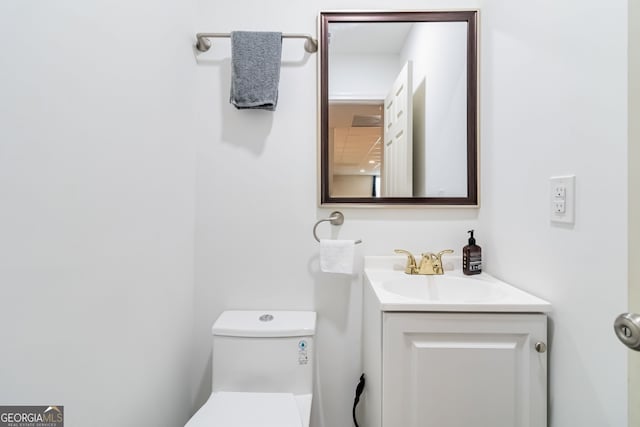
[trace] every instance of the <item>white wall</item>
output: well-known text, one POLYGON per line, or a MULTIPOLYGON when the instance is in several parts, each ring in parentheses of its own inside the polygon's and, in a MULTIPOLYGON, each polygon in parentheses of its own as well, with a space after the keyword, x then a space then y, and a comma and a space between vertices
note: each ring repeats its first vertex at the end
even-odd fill
MULTIPOLYGON (((360 254, 388 254, 397 246, 416 251, 451 247, 459 251, 466 241, 466 230, 476 227, 479 244, 485 248, 485 269, 554 303, 551 327, 550 426, 623 426, 626 418, 625 355, 611 332, 611 321, 626 305, 626 14, 624 1, 510 2, 494 0, 426 3, 406 0, 392 7, 406 9, 481 7, 481 133, 482 209, 396 209, 374 210, 342 209, 347 220, 339 230, 319 227, 321 235, 364 239, 360 254), (575 172, 578 185, 577 224, 572 228, 552 227, 548 221, 548 176, 575 172)), ((203 402, 209 390, 210 324, 224 308, 255 308, 316 309, 319 315, 318 338, 319 383, 313 413, 314 426, 349 426, 353 390, 360 372, 359 341, 361 306, 361 278, 348 279, 317 273, 317 245, 310 234, 314 222, 329 215, 332 208, 316 208, 316 55, 297 64, 284 60, 277 113, 236 111, 228 105, 228 45, 221 41, 215 50, 221 59, 199 66, 197 80, 201 88, 197 106, 200 116, 196 256, 196 361, 193 374, 199 385, 196 404, 203 402)), ((389 9, 387 1, 314 2, 308 3, 237 1, 223 6, 202 0, 198 3, 198 29, 220 31, 248 29, 315 33, 316 14, 319 9, 389 9)), ((302 45, 286 40, 285 55, 302 57, 302 45)))
POLYGON ((180 426, 190 414, 189 375, 193 321, 193 251, 195 155, 192 127, 195 64, 189 47, 192 37, 192 3, 164 1, 0 1, 0 316, 0 404, 63 404, 68 427, 180 426))
POLYGON ((413 96, 414 182, 414 195, 425 197, 464 197, 468 196, 467 181, 467 83, 467 24, 463 22, 432 23, 413 24, 401 54, 401 64, 411 59, 413 67, 413 96))
POLYGON ((391 86, 402 66, 398 55, 386 54, 362 54, 358 55, 352 54, 332 53, 329 60, 330 68, 330 75, 328 92, 330 100, 338 100, 342 99, 351 100, 385 100, 391 86))
MULTIPOLYGON (((222 310, 231 308, 312 309, 318 311, 317 351, 318 373, 312 420, 315 427, 350 427, 354 391, 360 374, 361 279, 319 273, 318 246, 311 233, 316 220, 328 217, 333 208, 317 208, 317 180, 316 173, 317 55, 304 55, 301 41, 285 40, 278 106, 275 113, 260 111, 238 111, 228 104, 229 78, 229 42, 222 40, 215 43, 213 51, 202 56, 197 72, 198 94, 196 107, 198 112, 198 197, 196 239, 196 356, 194 363, 196 407, 206 399, 210 390, 211 324, 222 310)), ((450 248, 460 250, 466 241, 466 230, 476 226, 477 210, 404 210, 400 209, 384 210, 341 209, 345 215, 345 223, 339 230, 324 223, 317 229, 321 237, 363 238, 360 254, 391 254, 396 247, 415 251, 450 248)), ((306 2, 242 0, 222 4, 200 0, 197 9, 197 31, 230 31, 236 29, 315 33, 319 9, 382 9, 392 7, 387 1, 332 1, 306 2)), ((394 4, 394 8, 426 8, 424 2, 415 0, 394 4)), ((436 7, 453 7, 451 1, 429 3, 436 7)), ((456 4, 470 6, 476 5, 469 1, 456 4)))
POLYGON ((373 184, 373 175, 334 175, 332 183, 332 197, 370 197, 372 192, 373 184))
POLYGON ((579 426, 626 426, 626 352, 612 333, 612 324, 616 316, 627 309, 627 292, 627 1, 513 1, 485 0, 482 4, 481 90, 482 142, 482 207, 480 214, 486 268, 498 276, 551 301, 554 308, 550 324, 550 427, 579 426), (576 223, 572 228, 549 224, 549 176, 576 174, 576 223))
POLYGON ((195 32, 246 29, 315 33, 319 9, 421 9, 481 7, 482 209, 342 209, 347 220, 341 228, 319 227, 321 235, 364 239, 360 254, 387 254, 397 247, 413 250, 462 249, 468 228, 476 228, 487 270, 554 303, 551 327, 551 426, 622 426, 626 420, 625 353, 610 331, 613 317, 626 309, 626 1, 473 1, 364 0, 303 2, 244 0, 226 3, 198 0, 196 24, 192 26, 190 4, 161 2, 34 2, 27 0, 0 4, 0 121, 0 282, 0 332, 4 350, 0 356, 0 403, 64 403, 70 426, 177 426, 206 399, 210 386, 210 324, 226 308, 315 309, 318 313, 318 374, 313 413, 314 427, 349 427, 353 391, 360 373, 361 277, 346 278, 318 273, 318 247, 311 235, 312 224, 334 210, 316 206, 316 55, 304 55, 301 42, 286 40, 278 111, 236 111, 228 104, 229 72, 228 40, 217 40, 209 60, 196 63, 189 48, 195 32), (574 228, 550 227, 547 214, 548 176, 567 173, 578 174, 577 222, 574 228), (192 279, 195 255, 195 295, 192 279), (192 331, 196 349, 189 346, 192 331))

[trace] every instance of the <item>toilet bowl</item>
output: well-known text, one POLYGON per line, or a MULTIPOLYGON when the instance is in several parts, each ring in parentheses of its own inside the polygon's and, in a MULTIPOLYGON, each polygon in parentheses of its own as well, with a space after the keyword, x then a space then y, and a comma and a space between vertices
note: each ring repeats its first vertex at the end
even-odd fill
POLYGON ((308 427, 312 400, 313 376, 313 337, 315 333, 316 313, 301 311, 224 311, 212 326, 213 341, 212 372, 212 393, 207 401, 188 422, 184 427, 308 427))

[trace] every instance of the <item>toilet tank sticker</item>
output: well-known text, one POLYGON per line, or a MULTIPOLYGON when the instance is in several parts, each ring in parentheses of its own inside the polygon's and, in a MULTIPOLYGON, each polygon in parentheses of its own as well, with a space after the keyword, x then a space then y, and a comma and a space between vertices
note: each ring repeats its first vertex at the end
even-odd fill
POLYGON ((298 364, 301 365, 306 365, 308 362, 308 357, 307 350, 308 344, 306 340, 300 340, 298 344, 298 364))

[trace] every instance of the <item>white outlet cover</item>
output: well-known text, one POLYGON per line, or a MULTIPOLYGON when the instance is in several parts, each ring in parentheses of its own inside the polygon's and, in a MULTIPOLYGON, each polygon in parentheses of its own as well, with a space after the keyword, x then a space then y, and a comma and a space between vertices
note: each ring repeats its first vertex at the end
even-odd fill
POLYGON ((569 175, 567 176, 561 176, 551 177, 550 180, 549 200, 550 218, 551 222, 570 224, 574 224, 575 220, 575 175, 569 175), (561 212, 557 207, 563 203, 564 201, 564 212, 561 212))

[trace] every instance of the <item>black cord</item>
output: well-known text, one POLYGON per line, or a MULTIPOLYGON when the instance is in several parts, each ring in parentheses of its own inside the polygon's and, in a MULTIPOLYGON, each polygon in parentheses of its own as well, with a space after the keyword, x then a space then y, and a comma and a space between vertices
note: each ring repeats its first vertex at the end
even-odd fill
POLYGON ((355 427, 359 427, 356 417, 356 408, 359 402, 360 398, 365 386, 365 377, 364 372, 360 377, 359 382, 356 388, 354 403, 352 413, 355 427))

